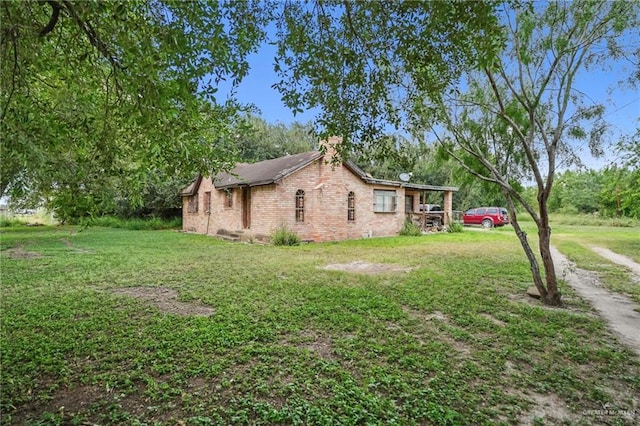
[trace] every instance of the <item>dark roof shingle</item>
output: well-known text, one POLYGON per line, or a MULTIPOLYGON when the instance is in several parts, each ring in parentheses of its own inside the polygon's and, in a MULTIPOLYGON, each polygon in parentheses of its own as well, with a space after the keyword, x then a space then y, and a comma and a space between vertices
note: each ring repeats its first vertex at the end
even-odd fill
POLYGON ((252 186, 265 185, 275 183, 297 170, 322 157, 322 153, 318 151, 311 151, 304 153, 286 156, 274 159, 261 161, 254 164, 240 163, 233 169, 230 172, 217 174, 213 179, 214 184, 217 189, 222 189, 243 186, 252 186))

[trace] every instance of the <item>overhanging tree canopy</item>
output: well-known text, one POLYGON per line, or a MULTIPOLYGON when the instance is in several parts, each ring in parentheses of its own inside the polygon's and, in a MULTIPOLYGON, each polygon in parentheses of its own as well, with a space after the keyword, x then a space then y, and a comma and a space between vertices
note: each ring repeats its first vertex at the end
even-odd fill
POLYGON ((222 168, 229 157, 226 141, 242 107, 231 97, 221 102, 214 98, 219 82, 227 80, 235 87, 246 74, 249 67, 247 58, 264 38, 265 9, 253 2, 111 1, 82 1, 50 0, 46 1, 4 1, 0 6, 1 58, 0 130, 2 135, 2 166, 0 192, 27 190, 45 192, 60 186, 59 181, 66 179, 66 170, 79 169, 105 175, 126 175, 132 185, 138 184, 151 169, 188 173, 222 168))

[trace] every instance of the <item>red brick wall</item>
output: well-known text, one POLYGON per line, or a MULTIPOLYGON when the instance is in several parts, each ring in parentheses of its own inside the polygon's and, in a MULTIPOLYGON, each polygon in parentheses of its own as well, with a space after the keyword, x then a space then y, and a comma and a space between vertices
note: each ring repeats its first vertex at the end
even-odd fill
MULTIPOLYGON (((250 228, 244 230, 244 235, 271 235, 275 230, 284 225, 295 232, 304 240, 329 241, 359 238, 370 236, 384 236, 397 235, 404 222, 404 188, 370 185, 365 183, 342 165, 330 165, 321 159, 288 176, 276 184, 260 186, 251 188, 251 219, 250 228), (397 200, 397 211, 393 213, 373 213, 373 193, 374 189, 396 190, 397 200), (295 201, 296 193, 301 188, 305 193, 305 222, 296 222, 295 209, 295 201), (349 191, 355 192, 355 221, 351 222, 347 221, 347 201, 349 191)), ((211 179, 203 179, 198 191, 199 201, 198 213, 187 213, 188 197, 183 198, 183 229, 188 231, 215 234, 221 229, 231 232, 242 230, 242 189, 233 189, 233 206, 229 208, 225 207, 226 192, 212 188, 211 179), (205 191, 211 191, 212 204, 210 218, 204 211, 204 195, 205 191)))

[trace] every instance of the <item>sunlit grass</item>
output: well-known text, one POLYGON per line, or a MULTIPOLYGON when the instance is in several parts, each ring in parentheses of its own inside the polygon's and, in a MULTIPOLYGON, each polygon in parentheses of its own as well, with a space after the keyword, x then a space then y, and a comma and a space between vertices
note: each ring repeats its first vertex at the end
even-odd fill
MULTIPOLYGON (((606 330, 604 323, 564 285, 567 308, 549 309, 529 301, 523 292, 531 284, 529 266, 511 229, 375 239, 284 247, 227 243, 205 236, 169 231, 133 231, 103 228, 4 228, 2 232, 2 320, 1 337, 3 422, 54 424, 271 424, 275 423, 320 424, 398 423, 469 424, 520 423, 538 406, 532 395, 551 395, 561 401, 572 422, 589 424, 599 419, 582 415, 607 403, 614 409, 627 410, 640 389, 639 364, 606 330), (208 305, 216 310, 211 317, 170 315, 148 302, 112 293, 113 289, 139 286, 176 289, 181 300, 208 305), (397 266, 404 271, 373 274, 353 273, 323 269, 327 265, 356 261, 397 266)), ((612 421, 633 424, 619 415, 612 421)))

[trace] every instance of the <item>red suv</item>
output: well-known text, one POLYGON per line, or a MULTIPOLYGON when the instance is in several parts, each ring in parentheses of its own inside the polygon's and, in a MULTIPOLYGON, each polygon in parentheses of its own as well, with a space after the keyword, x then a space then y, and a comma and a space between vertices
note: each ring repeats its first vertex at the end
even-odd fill
POLYGON ((495 226, 502 226, 510 223, 508 213, 505 208, 497 207, 482 207, 478 208, 474 208, 467 211, 463 214, 463 225, 481 225, 485 228, 491 228, 495 226))

